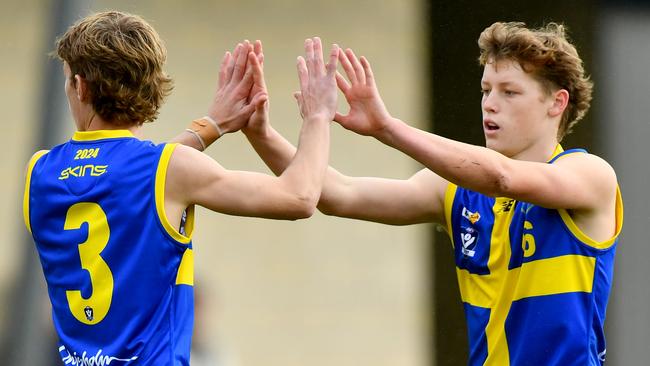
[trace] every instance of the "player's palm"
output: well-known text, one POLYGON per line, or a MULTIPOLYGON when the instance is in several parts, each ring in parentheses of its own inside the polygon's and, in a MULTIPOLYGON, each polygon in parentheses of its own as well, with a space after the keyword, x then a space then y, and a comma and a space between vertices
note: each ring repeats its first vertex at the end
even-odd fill
POLYGON ((373 73, 367 60, 363 57, 359 60, 354 54, 352 50, 348 49, 344 52, 339 52, 339 58, 340 62, 349 80, 349 82, 341 75, 337 73, 337 85, 344 95, 350 107, 348 114, 344 115, 337 113, 334 120, 340 124, 345 128, 363 135, 373 135, 382 130, 390 117, 380 96, 375 83, 373 73))
POLYGON ((358 84, 353 86, 343 93, 350 107, 348 114, 344 115, 337 113, 335 117, 335 121, 345 128, 359 134, 366 135, 372 135, 384 127, 384 122, 389 115, 380 97, 376 88, 365 85, 358 84))

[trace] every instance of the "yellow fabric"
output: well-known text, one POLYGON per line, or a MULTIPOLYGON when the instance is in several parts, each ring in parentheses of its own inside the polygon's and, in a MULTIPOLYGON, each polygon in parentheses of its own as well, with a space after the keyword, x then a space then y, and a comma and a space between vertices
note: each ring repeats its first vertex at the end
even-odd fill
POLYGON ((73 136, 72 140, 77 141, 87 141, 98 140, 102 139, 113 138, 134 137, 131 131, 127 130, 96 130, 92 131, 76 131, 73 136))
POLYGON ((167 169, 171 156, 177 144, 167 144, 163 149, 155 176, 155 196, 156 210, 159 218, 164 228, 169 235, 177 241, 184 244, 188 244, 191 240, 191 236, 194 219, 193 218, 194 212, 193 208, 188 210, 187 215, 187 223, 191 223, 190 228, 187 232, 187 236, 180 234, 177 229, 172 226, 169 222, 165 212, 164 198, 167 169))
POLYGON ((35 165, 38 160, 50 150, 41 150, 34 154, 30 160, 28 164, 26 173, 24 193, 23 202, 23 216, 25 224, 29 232, 31 233, 31 227, 29 215, 29 208, 30 188, 32 172, 35 165))
POLYGON ((194 266, 193 249, 186 249, 181 260, 177 274, 175 285, 181 285, 181 284, 193 286, 194 282, 194 266))

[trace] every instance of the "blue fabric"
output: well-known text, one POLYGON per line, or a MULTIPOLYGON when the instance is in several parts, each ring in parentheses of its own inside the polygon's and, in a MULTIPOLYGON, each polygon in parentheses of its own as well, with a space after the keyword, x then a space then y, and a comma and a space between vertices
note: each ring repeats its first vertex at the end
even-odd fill
POLYGON ((29 217, 35 242, 47 284, 55 328, 60 340, 60 352, 65 364, 82 366, 93 358, 98 364, 127 365, 189 365, 189 357, 193 318, 193 293, 191 285, 175 285, 178 268, 183 254, 191 245, 176 242, 166 233, 156 212, 154 189, 156 169, 164 146, 130 137, 85 141, 70 141, 54 148, 38 160, 32 171, 29 201, 29 217), (112 274, 113 286, 109 310, 103 319, 94 325, 84 324, 73 315, 66 292, 80 290, 84 300, 100 291, 91 284, 91 272, 83 268, 80 254, 86 240, 98 234, 89 230, 97 218, 90 217, 78 228, 64 230, 66 216, 72 206, 81 202, 96 204, 103 210, 110 232, 108 241, 95 259, 105 262, 112 274), (97 149, 95 156, 80 158, 79 150, 97 149), (71 167, 76 175, 62 173, 71 167))
MULTIPOLYGON (((481 293, 481 287, 487 282, 477 282, 497 272, 503 273, 503 268, 488 268, 491 254, 500 257, 507 255, 506 247, 510 252, 507 271, 516 279, 507 288, 503 288, 504 283, 489 282, 497 289, 492 304, 505 304, 507 315, 505 323, 492 328, 504 333, 511 365, 602 365, 606 348, 603 328, 607 303, 611 288, 615 252, 618 238, 607 249, 598 249, 579 240, 566 225, 557 210, 548 209, 525 202, 507 201, 502 204, 495 204, 496 199, 458 186, 451 206, 450 227, 457 269, 469 272, 459 284, 467 300, 464 304, 468 327, 469 345, 469 366, 491 364, 486 341, 486 328, 490 313, 495 310, 471 303, 472 293, 481 293), (592 292, 569 292, 514 299, 516 288, 528 288, 534 283, 523 283, 521 278, 538 278, 532 270, 533 266, 521 266, 539 261, 556 259, 565 256, 576 256, 592 258, 595 263, 592 292), (492 238, 497 212, 504 215, 509 215, 508 242, 493 247, 492 238), (535 241, 535 249, 525 257, 526 235, 532 236, 535 241), (467 241, 473 239, 469 247, 467 241)), ((549 164, 562 155, 585 151, 579 148, 558 154, 549 164)), ((574 268, 561 268, 562 273, 583 274, 574 268)), ((502 339, 500 334, 494 339, 502 339)))

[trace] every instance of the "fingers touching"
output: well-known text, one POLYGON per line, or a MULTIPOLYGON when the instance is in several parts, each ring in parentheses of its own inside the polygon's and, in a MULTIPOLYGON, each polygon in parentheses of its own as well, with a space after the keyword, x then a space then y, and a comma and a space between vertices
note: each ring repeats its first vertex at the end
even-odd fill
POLYGON ((301 115, 305 118, 313 116, 319 116, 332 121, 336 110, 337 93, 336 88, 336 69, 338 61, 339 49, 337 45, 333 45, 326 65, 324 61, 322 43, 319 37, 305 39, 304 46, 305 57, 298 57, 297 62, 297 68, 300 87, 300 92, 294 93, 300 109, 301 115))

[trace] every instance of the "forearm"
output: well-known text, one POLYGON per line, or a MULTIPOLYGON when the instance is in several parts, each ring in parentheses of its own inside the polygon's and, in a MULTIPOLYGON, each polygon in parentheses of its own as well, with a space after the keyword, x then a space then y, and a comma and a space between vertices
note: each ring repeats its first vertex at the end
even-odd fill
POLYGON ((392 119, 384 130, 374 136, 382 142, 410 156, 438 175, 453 183, 488 195, 497 196, 503 193, 505 183, 504 164, 508 160, 502 155, 487 148, 451 140, 410 126, 398 119, 392 119))
POLYGON ((287 167, 291 162, 296 152, 296 148, 270 125, 266 125, 263 131, 245 131, 245 135, 253 148, 273 173, 278 176, 282 174, 287 167))
MULTIPOLYGON (((280 177, 287 185, 292 190, 298 193, 299 196, 309 201, 315 206, 320 196, 329 158, 330 122, 315 116, 312 120, 306 119, 303 124, 297 149, 286 169, 281 173, 280 177)), ((288 141, 282 148, 285 154, 290 150, 288 141)), ((277 163, 277 168, 281 165, 277 163)))
MULTIPOLYGON (((263 131, 246 131, 245 135, 257 153, 271 170, 277 175, 280 176, 291 162, 296 153, 296 148, 270 125, 266 125, 263 131)), ((348 201, 347 196, 350 190, 346 183, 347 177, 342 174, 335 169, 328 166, 326 171, 318 206, 320 210, 328 214, 339 215, 338 210, 348 201)))
POLYGON ((169 139, 169 143, 178 143, 195 149, 200 151, 204 150, 198 139, 194 135, 186 131, 184 131, 170 140, 169 139))

